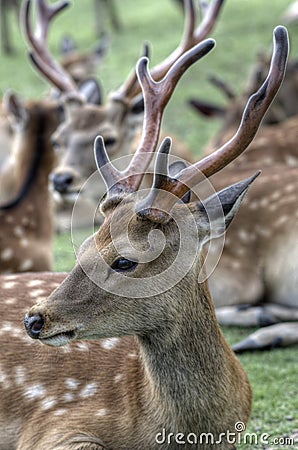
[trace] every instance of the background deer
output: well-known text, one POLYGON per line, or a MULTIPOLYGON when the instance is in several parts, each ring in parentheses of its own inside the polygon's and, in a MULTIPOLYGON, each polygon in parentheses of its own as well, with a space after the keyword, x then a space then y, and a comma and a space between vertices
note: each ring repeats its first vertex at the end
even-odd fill
POLYGON ((48 177, 55 164, 55 154, 49 138, 59 123, 59 108, 57 102, 48 100, 23 103, 15 94, 10 94, 7 98, 7 102, 10 113, 14 118, 16 129, 12 156, 9 164, 6 169, 12 181, 13 200, 0 205, 0 272, 18 272, 51 270, 53 262, 53 207, 48 187, 48 177))
MULTIPOLYGON (((211 157, 181 171, 175 180, 167 176, 167 161, 162 158, 169 152, 169 140, 164 141, 157 158, 154 185, 145 198, 139 199, 135 197, 158 141, 162 113, 180 77, 189 66, 213 47, 213 40, 207 40, 187 52, 173 64, 164 80, 156 84, 150 77, 146 58, 139 61, 138 72, 144 90, 145 106, 144 135, 129 167, 123 174, 106 164, 109 160, 101 137, 96 142, 97 163, 107 183, 109 193, 102 205, 106 220, 96 235, 87 240, 81 249, 78 264, 49 300, 40 301, 26 317, 25 322, 29 336, 53 346, 60 346, 76 339, 95 338, 104 340, 84 344, 88 349, 88 360, 75 352, 78 344, 72 343, 70 352, 63 354, 63 375, 57 367, 54 382, 47 367, 61 356, 51 349, 24 371, 22 356, 33 350, 34 344, 21 340, 28 350, 14 356, 14 362, 6 361, 8 366, 18 360, 20 380, 30 379, 30 384, 20 382, 18 404, 11 400, 5 406, 5 416, 11 422, 22 420, 22 426, 9 434, 5 426, 5 440, 25 450, 38 445, 40 450, 89 448, 176 448, 176 444, 155 445, 155 437, 159 429, 176 429, 185 433, 194 428, 198 434, 211 430, 216 436, 223 430, 232 429, 239 418, 246 422, 250 411, 251 393, 247 379, 239 363, 225 342, 216 322, 213 306, 206 282, 198 284, 197 278, 202 266, 202 245, 211 238, 207 211, 215 208, 215 237, 225 231, 254 177, 224 190, 217 196, 187 206, 182 203, 169 204, 166 192, 172 192, 179 199, 201 179, 201 171, 208 176, 220 169, 243 151, 256 133, 258 125, 280 82, 285 61, 283 47, 286 43, 284 32, 281 28, 276 33, 278 41, 274 66, 269 82, 250 100, 237 135, 211 157), (177 254, 180 243, 178 224, 182 218, 186 226, 183 250, 195 249, 195 260, 187 274, 174 273, 175 283, 170 290, 155 283, 153 292, 149 276, 160 275, 177 254), (137 264, 134 254, 148 250, 148 233, 161 231, 165 237, 165 248, 152 261, 137 264), (124 281, 126 286, 132 287, 135 281, 151 291, 139 299, 122 290, 124 281), (129 218, 131 245, 125 249, 124 218, 129 218), (110 233, 112 223, 117 226, 113 240, 110 233), (49 426, 41 428, 38 424, 41 417, 49 426), (124 243, 120 255, 116 249, 118 242, 124 243), (30 411, 25 419, 20 415, 23 410, 30 411), (123 296, 112 293, 120 287, 123 296), (68 306, 67 298, 72 298, 72 307, 68 306), (106 280, 102 288, 101 274, 106 280), (98 362, 103 370, 95 370, 98 362), (134 251, 127 260, 127 251, 134 251), (192 229, 193 219, 198 224, 192 229), (135 337, 119 337, 127 334, 135 337)), ((50 284, 63 278, 60 274, 42 274, 37 279, 28 275, 2 279, 1 288, 5 293, 2 305, 7 309, 6 297, 13 298, 19 290, 19 281, 30 290, 38 285, 40 298, 50 292, 50 284)), ((17 330, 12 321, 16 316, 15 308, 13 316, 8 312, 5 316, 8 329, 17 330)), ((22 311, 29 300, 26 295, 17 302, 22 311)), ((220 447, 226 450, 234 446, 224 441, 220 447)), ((7 385, 2 398, 6 399, 11 389, 7 385)), ((202 444, 194 447, 206 449, 211 446, 202 444)), ((13 341, 9 339, 21 347, 19 337, 13 341)), ((8 376, 7 384, 13 380, 8 376)))
MULTIPOLYGON (((134 73, 129 77, 117 91, 111 94, 106 104, 96 106, 87 104, 78 94, 73 82, 66 77, 61 68, 57 68, 57 64, 45 49, 46 41, 36 45, 29 19, 29 8, 25 19, 27 37, 35 55, 34 59, 39 71, 61 91, 68 94, 65 103, 66 120, 53 136, 53 142, 60 155, 60 163, 53 173, 52 179, 53 187, 61 201, 72 205, 84 183, 96 170, 92 152, 90 152, 90 144, 95 138, 97 134, 103 135, 110 155, 115 159, 131 153, 136 147, 142 123, 143 113, 143 101, 139 84, 134 73), (46 51, 46 60, 41 62, 46 51), (50 67, 55 67, 54 75, 50 67)), ((190 47, 193 43, 202 40, 210 31, 215 24, 222 5, 223 1, 216 0, 211 3, 200 26, 195 29, 196 19, 196 10, 192 1, 185 1, 185 28, 182 40, 178 48, 162 63, 157 66, 153 72, 156 79, 161 79, 171 61, 177 58, 182 51, 190 47)), ((97 203, 99 191, 99 183, 96 178, 94 183, 90 182, 84 189, 85 198, 92 201, 94 211, 97 203)), ((173 153, 184 159, 191 160, 192 156, 185 146, 174 142, 173 153)), ((88 85, 90 93, 98 88, 94 83, 88 85)))
POLYGON ((79 85, 79 84, 97 73, 109 47, 109 40, 107 35, 102 35, 100 40, 94 48, 87 52, 79 52, 76 44, 72 38, 68 36, 64 37, 61 44, 62 57, 61 61, 61 65, 70 75, 73 80, 79 85))
MULTIPOLYGON (((258 57, 258 61, 253 70, 243 94, 237 96, 231 87, 227 83, 216 76, 210 77, 210 81, 222 91, 223 91, 229 102, 225 107, 196 98, 190 100, 190 104, 200 113, 208 117, 213 118, 218 117, 222 119, 223 125, 213 140, 208 144, 208 148, 212 149, 219 145, 232 135, 240 122, 242 111, 247 99, 265 79, 269 69, 270 63, 270 58, 262 53, 258 57)), ((264 126, 278 124, 292 117, 298 116, 298 59, 291 59, 288 64, 283 84, 272 104, 265 116, 257 140, 260 141, 271 133, 275 133, 275 129, 280 129, 264 126)), ((252 145, 257 145, 255 140, 252 145)), ((272 142, 276 141, 273 137, 272 142)))

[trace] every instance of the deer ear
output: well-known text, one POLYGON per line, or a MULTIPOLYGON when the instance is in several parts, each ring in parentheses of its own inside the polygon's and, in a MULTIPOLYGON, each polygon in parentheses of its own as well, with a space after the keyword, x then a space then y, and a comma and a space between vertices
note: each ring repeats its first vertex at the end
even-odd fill
POLYGON ((64 36, 61 41, 60 46, 60 51, 62 55, 67 55, 74 52, 77 48, 77 46, 73 38, 69 36, 64 36))
MULTIPOLYGON (((187 167, 187 165, 184 161, 180 160, 179 161, 175 161, 169 165, 169 175, 171 178, 175 178, 178 173, 187 167)), ((189 203, 191 199, 191 191, 189 191, 180 199, 185 203, 189 203)))
POLYGON ((189 102, 190 106, 194 109, 199 113, 204 116, 212 118, 217 117, 224 117, 226 114, 226 108, 201 100, 197 98, 198 99, 190 99, 189 102))
POLYGON ((232 185, 209 197, 201 203, 197 204, 200 213, 198 217, 199 227, 205 231, 202 244, 206 243, 212 239, 222 236, 232 221, 240 206, 241 202, 253 181, 254 181, 261 172, 259 170, 256 174, 249 178, 232 185))
POLYGON ((102 103, 102 90, 100 85, 96 79, 92 78, 88 78, 80 83, 79 87, 79 91, 82 96, 86 99, 87 103, 95 104, 97 105, 101 105, 102 103))
POLYGON ((131 105, 130 112, 135 115, 142 114, 144 113, 144 100, 142 95, 136 98, 131 105))
POLYGON ((4 104, 5 108, 9 115, 9 118, 13 126, 19 129, 25 127, 27 123, 29 118, 28 113, 21 98, 16 94, 12 92, 7 92, 4 97, 4 104))

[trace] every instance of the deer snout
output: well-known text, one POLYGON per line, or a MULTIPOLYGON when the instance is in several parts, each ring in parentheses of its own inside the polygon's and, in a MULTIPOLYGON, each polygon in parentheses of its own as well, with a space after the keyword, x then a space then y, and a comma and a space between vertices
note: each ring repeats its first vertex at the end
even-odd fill
POLYGON ((27 332, 29 336, 33 339, 38 339, 43 328, 45 322, 43 317, 41 314, 37 313, 31 316, 27 313, 24 319, 24 324, 27 332))
POLYGON ((63 172, 65 173, 57 173, 53 174, 52 179, 53 186, 55 190, 62 194, 68 193, 72 184, 74 180, 74 175, 68 172, 63 172))

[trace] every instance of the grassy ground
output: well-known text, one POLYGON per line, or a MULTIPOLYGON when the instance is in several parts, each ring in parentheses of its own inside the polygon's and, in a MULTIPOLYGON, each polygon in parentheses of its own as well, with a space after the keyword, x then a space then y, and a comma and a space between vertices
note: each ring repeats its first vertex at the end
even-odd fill
MULTIPOLYGON (((244 85, 258 51, 271 48, 273 28, 280 23, 280 14, 292 0, 227 0, 219 24, 212 35, 217 41, 217 48, 188 72, 181 82, 167 110, 164 122, 164 126, 168 133, 186 141, 195 154, 199 155, 202 148, 218 127, 220 122, 212 122, 200 118, 186 106, 186 100, 194 95, 224 103, 224 99, 205 81, 208 75, 214 73, 220 74, 231 83, 239 93, 244 85)), ((110 51, 100 71, 100 77, 106 93, 118 87, 130 71, 140 53, 142 43, 149 40, 152 44, 152 64, 156 63, 173 49, 179 39, 182 26, 182 17, 179 9, 174 6, 170 0, 159 0, 141 1, 127 0, 123 2, 118 1, 119 12, 123 22, 123 31, 118 34, 113 34, 110 51)), ((297 412, 298 408, 297 397, 297 346, 296 348, 240 356, 241 360, 247 371, 252 383, 254 394, 254 408, 248 432, 266 433, 276 437, 287 435, 298 429, 297 412)), ((0 56, 0 94, 9 88, 21 93, 27 99, 43 95, 48 86, 37 76, 28 63, 24 41, 15 23, 13 39, 16 50, 14 57, 0 56)), ((66 33, 73 35, 82 50, 91 47, 94 42, 94 34, 92 0, 76 1, 70 9, 56 20, 50 40, 51 46, 56 53, 62 35, 66 33)), ((55 248, 55 270, 70 270, 74 263, 74 253, 69 233, 57 236, 55 248)), ((225 334, 229 342, 233 343, 246 336, 250 330, 224 329, 225 334)), ((298 27, 293 26, 289 28, 292 46, 292 55, 297 55, 298 47, 298 27)), ((240 444, 239 449, 265 448, 270 447, 280 449, 294 448, 287 445, 250 445, 240 444)), ((89 232, 82 231, 80 238, 89 232)))

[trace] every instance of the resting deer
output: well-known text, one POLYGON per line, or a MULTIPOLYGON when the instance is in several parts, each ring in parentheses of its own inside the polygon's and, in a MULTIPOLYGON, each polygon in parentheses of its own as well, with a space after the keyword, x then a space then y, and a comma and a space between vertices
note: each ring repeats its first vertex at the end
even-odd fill
POLYGON ((79 52, 75 43, 70 37, 64 37, 61 46, 62 55, 61 65, 70 75, 77 85, 95 75, 106 54, 108 47, 108 39, 106 35, 102 35, 100 40, 93 50, 86 52, 79 52))
MULTIPOLYGON (((67 74, 57 64, 46 48, 46 39, 37 43, 30 22, 30 2, 28 2, 24 17, 25 28, 28 42, 34 50, 34 60, 39 71, 62 92, 66 94, 65 107, 66 119, 53 136, 53 141, 60 159, 58 166, 53 173, 52 178, 53 187, 61 202, 70 203, 72 205, 84 183, 96 170, 94 159, 90 149, 90 145, 98 134, 103 135, 110 156, 115 159, 125 155, 131 154, 136 147, 133 143, 138 141, 142 124, 143 112, 143 101, 139 84, 134 72, 117 91, 111 94, 106 104, 96 105, 89 105, 78 95, 77 88, 67 74)), ((204 16, 202 23, 196 29, 196 9, 193 1, 187 0, 185 4, 185 26, 182 41, 176 50, 163 62, 153 69, 154 78, 158 80, 163 77, 170 63, 197 41, 197 43, 206 37, 215 24, 224 0, 216 0, 211 3, 204 16)), ((90 182, 84 186, 84 196, 93 202, 93 211, 97 203, 99 191, 99 181, 95 179, 94 183, 90 182)), ((190 161, 194 158, 185 145, 174 143, 174 154, 190 161)), ((40 27, 47 27, 49 24, 46 17, 40 19, 40 27)), ((90 92, 97 89, 94 83, 89 83, 90 92)))
MULTIPOLYGON (((242 111, 247 99, 265 79, 270 64, 270 60, 267 55, 259 54, 258 63, 254 69, 243 94, 237 95, 231 87, 227 83, 216 76, 210 77, 210 81, 222 91, 228 100, 228 104, 224 107, 207 102, 198 98, 190 99, 190 103, 194 109, 204 116, 211 118, 217 117, 223 120, 223 124, 219 131, 208 147, 211 150, 231 136, 232 136, 240 121, 242 111)), ((264 140, 270 133, 274 133, 280 128, 271 125, 282 124, 287 128, 286 122, 293 123, 298 115, 298 59, 291 59, 288 64, 283 84, 266 115, 265 115, 257 140, 262 140, 264 133, 264 140)), ((271 140, 275 141, 274 136, 271 140)))
POLYGON ((194 443, 194 434, 213 433, 214 439, 221 439, 216 448, 229 449, 236 448, 227 438, 226 431, 235 432, 235 423, 240 420, 247 423, 251 407, 251 392, 248 380, 240 364, 225 341, 218 325, 206 280, 197 281, 203 269, 203 245, 213 238, 222 235, 231 221, 255 175, 201 201, 185 204, 179 200, 205 177, 211 176, 244 151, 254 137, 260 122, 282 80, 287 50, 287 35, 282 27, 275 30, 277 43, 269 77, 258 92, 250 99, 237 134, 214 154, 180 171, 174 179, 168 176, 169 138, 164 141, 157 156, 152 189, 142 194, 138 190, 158 142, 163 111, 179 79, 191 64, 212 49, 214 40, 206 40, 183 54, 169 69, 162 81, 156 83, 149 74, 147 58, 140 59, 137 69, 144 96, 145 112, 142 140, 128 168, 120 173, 110 162, 101 136, 95 142, 96 162, 109 190, 101 206, 106 219, 101 228, 83 244, 78 257, 78 263, 70 274, 34 274, 3 276, 0 283, 2 318, 1 347, 5 353, 5 367, 1 367, 2 428, 0 441, 3 448, 51 450, 140 449, 179 448, 172 433, 182 432, 189 440, 185 448, 212 449, 211 443, 194 443), (28 333, 35 341, 29 342, 20 330, 20 313, 35 299, 40 299, 25 317, 25 325, 28 333), (41 346, 36 347, 37 340, 51 347, 41 355, 41 346), (56 347, 70 344, 68 351, 57 353, 56 347), (167 435, 164 442, 160 445, 160 435, 164 430, 167 435), (61 285, 47 298, 56 283, 61 285), (96 341, 76 342, 91 339, 96 341))
POLYGON ((0 203, 0 272, 18 272, 51 270, 53 261, 53 210, 51 198, 48 188, 48 177, 55 164, 55 156, 50 137, 59 122, 59 109, 57 102, 48 100, 23 103, 15 94, 10 94, 7 98, 8 107, 14 118, 16 129, 12 157, 6 168, 7 174, 4 180, 12 179, 10 188, 14 194, 12 200, 5 204, 0 203))

